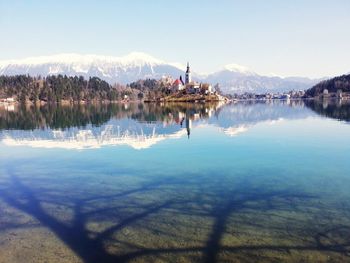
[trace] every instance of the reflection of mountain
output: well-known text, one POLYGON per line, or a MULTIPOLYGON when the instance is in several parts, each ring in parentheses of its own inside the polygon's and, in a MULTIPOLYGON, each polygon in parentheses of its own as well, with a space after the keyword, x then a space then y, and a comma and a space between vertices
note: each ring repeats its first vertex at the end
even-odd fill
POLYGON ((47 148, 57 148, 76 149, 97 148, 108 145, 128 145, 136 149, 142 149, 147 148, 163 140, 171 138, 179 138, 187 133, 185 126, 184 119, 193 119, 195 120, 208 118, 215 110, 218 104, 210 104, 206 105, 200 104, 172 104, 160 106, 153 104, 112 104, 108 105, 98 105, 63 107, 53 107, 47 106, 40 108, 32 108, 20 107, 14 111, 0 110, 0 124, 2 128, 0 132, 0 139, 7 145, 17 145, 47 148))
POLYGON ((222 132, 229 136, 237 136, 245 132, 251 127, 259 123, 274 123, 281 120, 288 120, 304 118, 316 115, 309 108, 323 115, 345 120, 349 120, 349 105, 320 105, 315 102, 305 102, 308 107, 301 101, 290 102, 247 102, 222 106, 215 104, 167 104, 163 105, 149 104, 119 104, 92 106, 56 107, 29 108, 21 107, 12 111, 0 110, 0 140, 5 144, 49 148, 81 149, 94 148, 110 145, 127 145, 136 149, 145 149, 163 140, 179 138, 186 135, 192 136, 192 129, 209 126, 216 127, 222 132))
POLYGON ((18 146, 27 146, 45 148, 83 149, 94 148, 98 148, 105 146, 128 145, 135 149, 144 149, 166 139, 174 139, 179 138, 185 134, 185 130, 174 126, 162 127, 164 126, 156 124, 148 125, 143 125, 132 120, 111 121, 99 127, 94 127, 89 125, 83 129, 75 128, 71 128, 64 130, 51 130, 53 129, 41 130, 37 129, 32 131, 4 131, 1 135, 3 143, 7 145, 18 146))
POLYGON ((220 108, 216 115, 218 115, 218 118, 211 118, 208 120, 209 124, 213 124, 225 129, 230 129, 231 127, 231 132, 235 131, 232 128, 240 128, 242 133, 242 129, 247 129, 248 126, 254 125, 261 122, 274 122, 283 119, 293 119, 304 118, 310 115, 312 112, 305 110, 304 105, 302 101, 296 101, 287 103, 282 101, 269 102, 271 103, 263 102, 249 102, 241 103, 233 105, 226 107, 220 108))

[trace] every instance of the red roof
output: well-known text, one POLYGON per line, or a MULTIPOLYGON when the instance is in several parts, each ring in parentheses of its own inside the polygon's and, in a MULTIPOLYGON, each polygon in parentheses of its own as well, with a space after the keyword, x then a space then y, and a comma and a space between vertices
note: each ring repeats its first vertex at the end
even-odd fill
POLYGON ((178 79, 176 79, 173 84, 174 85, 182 85, 182 82, 178 79))

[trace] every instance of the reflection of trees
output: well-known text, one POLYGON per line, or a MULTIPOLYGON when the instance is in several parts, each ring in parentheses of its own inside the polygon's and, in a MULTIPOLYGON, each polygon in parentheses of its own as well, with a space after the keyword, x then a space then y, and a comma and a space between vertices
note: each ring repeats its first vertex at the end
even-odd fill
POLYGON ((225 127, 237 124, 255 123, 264 120, 274 120, 282 118, 304 117, 307 112, 303 108, 304 105, 321 115, 340 120, 350 121, 350 106, 348 101, 325 101, 309 100, 305 101, 297 100, 288 102, 284 101, 246 101, 226 107, 221 107, 217 104, 186 103, 146 104, 139 103, 117 104, 99 104, 81 105, 61 106, 49 104, 41 107, 19 105, 15 111, 0 110, 0 129, 15 129, 30 130, 40 128, 44 128, 63 129, 73 127, 84 127, 90 124, 94 126, 99 126, 114 118, 118 119, 129 118, 142 122, 150 123, 151 122, 179 123, 182 116, 193 119, 195 116, 201 119, 209 118, 212 114, 217 117, 211 121, 218 122, 220 127, 225 127))
POLYGON ((110 105, 80 105, 68 106, 46 105, 42 107, 19 105, 16 111, 0 111, 0 129, 20 129, 27 130, 39 128, 47 128, 45 127, 56 128, 83 127, 89 124, 100 125, 109 120, 112 112, 116 110, 111 103, 110 105))
MULTIPOLYGON (((218 262, 222 252, 247 260, 253 260, 257 257, 256 253, 269 251, 273 252, 306 251, 320 251, 340 253, 345 259, 349 249, 350 243, 349 236, 350 230, 347 226, 319 231, 317 224, 304 229, 298 226, 304 239, 308 234, 314 238, 299 245, 271 244, 250 245, 248 244, 232 245, 223 242, 223 237, 230 233, 232 219, 244 215, 241 220, 247 225, 257 226, 262 229, 264 225, 259 221, 259 213, 270 211, 278 215, 293 208, 293 211, 301 212, 302 204, 313 199, 311 195, 281 191, 270 191, 258 190, 247 185, 237 185, 235 189, 229 190, 222 189, 219 195, 208 186, 200 185, 190 180, 180 182, 167 178, 151 180, 133 188, 108 195, 93 195, 64 200, 59 204, 68 206, 73 209, 73 218, 68 222, 64 222, 49 213, 44 209, 43 205, 54 201, 43 191, 38 195, 21 181, 14 171, 8 171, 9 181, 0 188, 0 196, 8 205, 21 211, 37 219, 41 225, 48 228, 68 247, 85 262, 127 262, 146 257, 161 257, 186 256, 193 260, 199 257, 205 262, 218 262), (213 220, 206 239, 194 246, 174 245, 142 246, 132 239, 127 241, 118 238, 118 234, 128 227, 136 225, 144 229, 162 234, 164 239, 170 239, 185 234, 181 232, 167 232, 160 227, 163 219, 164 211, 171 212, 171 217, 189 216, 192 221, 195 216, 209 218, 213 220), (100 231, 90 230, 87 225, 92 220, 107 220, 112 223, 100 231), (195 190, 193 194, 184 195, 180 193, 174 193, 184 185, 195 190), (140 202, 140 197, 147 198, 148 194, 160 195, 164 198, 154 198, 145 203, 140 202), (109 248, 118 246, 124 249, 113 252, 109 248), (341 237, 342 241, 336 241, 341 237)), ((275 224, 275 231, 281 225, 275 224)), ((287 231, 291 235, 291 239, 297 237, 287 231)), ((61 197, 66 194, 57 192, 61 197)), ((187 237, 180 236, 180 240, 187 237)), ((12 223, 9 227, 15 227, 12 223)), ((207 225, 203 225, 204 231, 207 225)))
POLYGON ((120 119, 125 118, 131 118, 143 122, 174 122, 179 113, 191 112, 199 113, 202 118, 208 117, 207 108, 215 109, 215 104, 167 104, 163 105, 153 104, 130 103, 128 104, 100 104, 80 105, 62 106, 49 104, 41 107, 20 105, 15 111, 0 110, 0 129, 16 129, 29 130, 39 128, 51 128, 56 129, 61 128, 80 127, 84 127, 91 123, 94 126, 99 126, 105 123, 112 118, 120 119))
POLYGON ((314 111, 320 115, 335 119, 349 122, 350 120, 350 102, 345 100, 325 100, 321 101, 317 100, 309 100, 305 102, 306 106, 314 111))

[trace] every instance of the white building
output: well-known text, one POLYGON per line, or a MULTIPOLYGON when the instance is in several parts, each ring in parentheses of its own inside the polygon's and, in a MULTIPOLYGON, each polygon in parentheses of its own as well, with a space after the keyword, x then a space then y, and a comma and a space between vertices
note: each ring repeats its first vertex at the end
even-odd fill
POLYGON ((10 97, 8 98, 7 99, 6 97, 5 102, 9 103, 13 103, 14 102, 14 98, 10 97))
POLYGON ((342 92, 343 91, 339 89, 338 91, 337 89, 337 93, 336 96, 338 99, 342 99, 343 95, 342 92))
POLYGON ((174 92, 183 90, 185 88, 182 81, 180 80, 182 79, 176 79, 172 85, 172 89, 174 92))
POLYGON ((195 82, 191 82, 187 84, 186 83, 186 87, 187 93, 191 94, 195 94, 200 93, 200 84, 199 84, 195 82))

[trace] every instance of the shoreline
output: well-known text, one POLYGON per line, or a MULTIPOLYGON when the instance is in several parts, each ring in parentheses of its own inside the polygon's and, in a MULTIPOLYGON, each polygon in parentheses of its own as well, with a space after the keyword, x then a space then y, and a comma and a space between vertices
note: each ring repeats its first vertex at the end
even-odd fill
POLYGON ((23 105, 34 106, 55 105, 85 105, 108 104, 114 104, 137 103, 204 103, 225 102, 229 103, 230 102, 258 101, 262 102, 271 101, 303 101, 307 100, 324 101, 338 100, 343 101, 350 101, 350 97, 344 97, 340 99, 333 97, 324 98, 320 97, 300 98, 294 98, 282 99, 278 98, 272 99, 256 99, 252 98, 244 99, 234 98, 230 99, 222 96, 223 99, 218 98, 216 99, 211 98, 211 99, 200 97, 202 98, 161 98, 155 99, 133 100, 112 100, 114 101, 106 100, 78 101, 69 101, 63 100, 59 102, 55 101, 50 102, 46 101, 39 101, 35 102, 31 101, 20 102, 22 101, 4 102, 0 102, 0 106, 8 107, 12 106, 23 105))

